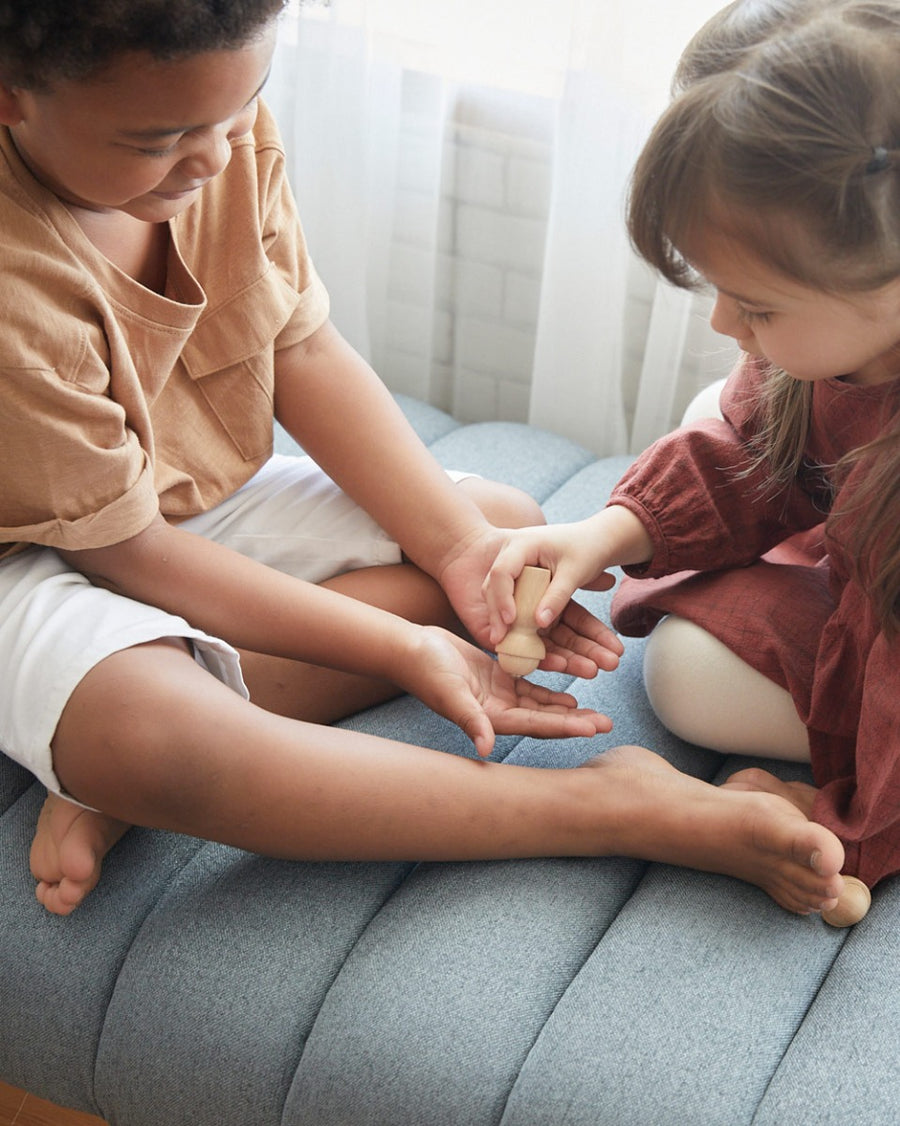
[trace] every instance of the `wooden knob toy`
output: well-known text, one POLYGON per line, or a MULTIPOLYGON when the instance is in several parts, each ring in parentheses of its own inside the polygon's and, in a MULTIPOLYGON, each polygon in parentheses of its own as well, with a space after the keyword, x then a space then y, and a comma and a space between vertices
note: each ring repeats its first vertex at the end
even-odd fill
POLYGON ((516 607, 516 618, 509 631, 497 647, 498 660, 501 668, 512 676, 517 677, 528 675, 536 669, 546 653, 545 645, 538 634, 535 622, 535 611, 550 582, 550 571, 544 568, 525 566, 515 585, 514 596, 516 607))
POLYGON ((864 918, 868 911, 871 903, 871 894, 869 888, 861 881, 854 877, 844 875, 844 887, 837 904, 832 910, 822 913, 822 919, 831 926, 841 928, 852 926, 864 918))

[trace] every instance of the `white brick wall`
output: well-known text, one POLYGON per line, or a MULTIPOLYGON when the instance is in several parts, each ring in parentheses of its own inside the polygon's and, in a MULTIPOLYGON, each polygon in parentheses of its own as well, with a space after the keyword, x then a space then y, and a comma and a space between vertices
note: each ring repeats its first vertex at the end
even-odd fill
MULTIPOLYGON (((399 143, 399 202, 395 218, 388 289, 389 316, 383 355, 376 358, 381 375, 392 389, 424 397, 466 421, 500 418, 526 420, 550 196, 554 108, 549 101, 469 89, 448 108, 438 80, 417 73, 409 76, 404 89, 403 133, 399 143), (444 148, 434 151, 434 115, 446 116, 444 148), (434 188, 440 176, 440 205, 435 212, 434 188)), ((625 388, 637 384, 651 309, 655 278, 636 260, 631 272, 625 326, 625 388)), ((679 413, 696 391, 728 368, 720 350, 710 351, 700 315, 677 405, 679 413)), ((635 394, 626 389, 626 411, 633 415, 635 394)))
POLYGON ((411 75, 404 91, 404 115, 398 172, 401 193, 395 217, 389 276, 389 312, 384 354, 379 359, 380 372, 394 390, 424 395, 462 419, 526 418, 550 191, 550 118, 547 104, 538 99, 523 110, 518 100, 491 92, 469 91, 453 105, 440 162, 441 196, 439 215, 434 215, 435 154, 427 139, 429 130, 423 119, 445 111, 436 82, 423 75, 411 75), (434 256, 436 222, 438 254, 434 256))

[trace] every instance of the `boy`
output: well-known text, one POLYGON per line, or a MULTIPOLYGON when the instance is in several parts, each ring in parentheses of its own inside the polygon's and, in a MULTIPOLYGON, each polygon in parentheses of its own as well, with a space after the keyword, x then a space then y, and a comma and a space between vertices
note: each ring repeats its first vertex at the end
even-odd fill
MULTIPOLYGON (((459 619, 477 641, 487 641, 487 613, 479 590, 500 535, 492 525, 532 523, 540 514, 522 494, 470 479, 454 485, 422 448, 378 380, 327 321, 327 297, 309 262, 285 178, 279 140, 259 97, 269 67, 280 0, 210 5, 203 1, 67 4, 10 4, 0 52, 4 271, 0 366, 3 378, 0 651, 9 670, 0 717, 0 746, 29 767, 50 789, 31 854, 40 900, 51 910, 67 913, 95 886, 104 854, 130 822, 186 832, 276 856, 310 858, 452 858, 625 852, 727 870, 759 883, 792 910, 816 909, 840 891, 840 843, 780 798, 709 788, 637 749, 605 755, 602 769, 550 772, 480 763, 319 725, 405 689, 462 726, 485 756, 497 731, 592 736, 610 723, 566 697, 507 678, 489 658, 451 633, 459 619), (272 412, 318 463, 270 458, 272 412), (703 819, 709 838, 696 845, 695 819, 703 819)), ((622 646, 574 602, 550 634, 548 666, 586 676, 615 667, 622 646)))

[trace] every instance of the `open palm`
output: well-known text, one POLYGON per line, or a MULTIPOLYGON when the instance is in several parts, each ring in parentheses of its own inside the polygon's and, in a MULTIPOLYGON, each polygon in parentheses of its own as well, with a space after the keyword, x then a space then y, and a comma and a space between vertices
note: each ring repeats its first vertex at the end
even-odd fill
POLYGON ((579 708, 571 695, 510 677, 489 655, 449 632, 435 627, 424 627, 420 648, 403 679, 403 686, 435 711, 454 722, 466 733, 482 756, 490 755, 496 734, 522 734, 540 738, 588 736, 611 730, 609 718, 589 709, 579 708))

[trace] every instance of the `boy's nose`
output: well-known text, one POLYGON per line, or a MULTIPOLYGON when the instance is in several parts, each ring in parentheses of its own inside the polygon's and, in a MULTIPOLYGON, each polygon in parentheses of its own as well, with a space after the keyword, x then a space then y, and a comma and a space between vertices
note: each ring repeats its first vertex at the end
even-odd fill
POLYGON ((211 179, 223 171, 231 159, 232 149, 225 131, 214 130, 203 138, 203 143, 182 160, 182 168, 192 179, 205 180, 211 179))

